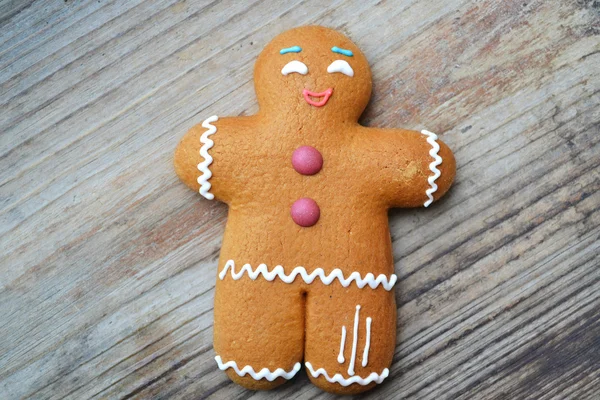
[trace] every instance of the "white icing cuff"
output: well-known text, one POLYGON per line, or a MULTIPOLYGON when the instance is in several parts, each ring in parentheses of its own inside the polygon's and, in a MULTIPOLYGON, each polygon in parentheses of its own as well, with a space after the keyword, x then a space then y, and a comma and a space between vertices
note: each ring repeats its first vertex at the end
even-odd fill
POLYGON ((366 274, 364 278, 357 272, 352 272, 347 279, 341 269, 335 269, 327 276, 322 268, 318 268, 309 274, 305 268, 301 266, 295 267, 290 274, 285 274, 284 269, 281 265, 275 266, 270 272, 266 264, 260 264, 257 268, 253 270, 251 264, 245 264, 238 273, 235 270, 235 262, 232 260, 228 260, 219 275, 219 279, 223 280, 227 274, 227 270, 231 269, 231 275, 234 280, 239 280, 246 272, 249 278, 255 281, 260 274, 268 281, 272 281, 277 278, 286 283, 292 283, 298 275, 305 283, 310 284, 318 277, 325 285, 329 285, 337 278, 343 287, 348 287, 353 281, 361 289, 368 285, 370 288, 375 289, 381 284, 386 291, 390 291, 393 287, 397 280, 397 275, 391 274, 389 278, 385 275, 381 274, 375 278, 375 275, 371 273, 366 274))
POLYGON ((210 193, 211 183, 207 181, 212 177, 212 173, 209 168, 213 161, 213 159, 208 152, 214 145, 214 141, 208 137, 216 133, 217 129, 212 123, 218 120, 218 116, 212 116, 203 121, 202 125, 205 129, 209 129, 199 138, 202 145, 200 149, 200 154, 204 159, 197 167, 201 174, 198 178, 197 182, 200 184, 199 193, 208 200, 214 199, 214 195, 210 193))
POLYGON ((278 368, 274 371, 264 368, 257 372, 252 367, 248 365, 244 367, 240 370, 235 361, 230 361, 223 363, 220 356, 216 356, 215 359, 220 370, 225 370, 232 367, 236 373, 240 376, 250 375, 254 380, 266 379, 272 381, 280 377, 282 377, 288 380, 295 376, 302 366, 298 361, 294 366, 293 369, 288 372, 281 368, 278 368))
POLYGON ((427 207, 434 201, 433 194, 439 188, 435 182, 441 175, 440 170, 436 167, 442 164, 443 160, 438 154, 440 147, 436 141, 439 137, 434 133, 430 132, 426 130, 422 130, 421 133, 427 135, 427 142, 433 147, 429 152, 430 156, 435 160, 429 164, 429 168, 434 174, 428 177, 428 181, 430 188, 426 190, 426 194, 428 199, 424 204, 425 207, 427 207))
POLYGON ((312 366, 310 362, 305 362, 305 364, 313 378, 317 378, 322 375, 324 376, 326 380, 332 383, 337 383, 345 387, 355 383, 362 385, 367 385, 373 382, 380 384, 384 379, 388 377, 389 373, 389 369, 385 368, 380 375, 374 372, 373 372, 365 378, 358 376, 352 376, 349 378, 345 378, 340 374, 338 373, 330 377, 324 368, 320 368, 315 371, 312 366))

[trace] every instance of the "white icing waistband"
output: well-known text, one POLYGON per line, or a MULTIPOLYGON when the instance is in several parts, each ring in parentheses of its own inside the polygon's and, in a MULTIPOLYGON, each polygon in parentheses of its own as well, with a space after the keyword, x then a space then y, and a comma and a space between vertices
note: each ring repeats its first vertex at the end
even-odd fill
POLYGON ((250 375, 255 380, 266 379, 271 382, 279 377, 282 377, 288 380, 295 376, 296 373, 300 370, 301 366, 300 362, 295 363, 293 369, 287 372, 281 368, 277 368, 276 370, 272 371, 266 368, 264 368, 257 372, 249 365, 245 366, 240 370, 235 361, 230 361, 223 363, 220 356, 216 356, 215 359, 220 370, 225 370, 232 367, 236 373, 240 376, 250 375))
POLYGON ((315 371, 312 366, 310 362, 305 362, 305 364, 308 369, 310 373, 314 378, 318 378, 322 374, 326 380, 332 383, 338 383, 343 386, 348 386, 354 383, 357 383, 364 386, 369 384, 373 382, 380 384, 384 379, 388 377, 389 373, 389 369, 387 368, 384 369, 381 374, 373 372, 365 378, 356 375, 349 378, 345 378, 340 374, 338 373, 330 377, 324 368, 320 368, 315 371))
POLYGON ((214 159, 210 156, 208 152, 214 145, 214 141, 208 137, 216 133, 217 129, 212 123, 218 120, 218 116, 212 116, 203 121, 202 125, 205 129, 209 129, 200 137, 200 142, 203 144, 200 149, 200 154, 204 159, 197 167, 202 174, 198 177, 197 181, 200 185, 199 192, 202 196, 209 200, 214 199, 214 195, 210 193, 211 183, 207 181, 212 177, 212 173, 209 168, 214 159))
POLYGON ((429 152, 430 156, 435 159, 429 165, 430 169, 434 174, 428 177, 428 181, 430 188, 426 190, 426 194, 428 199, 424 204, 425 207, 427 207, 434 201, 433 194, 439 188, 435 182, 441 175, 440 170, 436 167, 443 163, 442 158, 438 154, 440 148, 439 144, 435 141, 439 138, 436 134, 426 130, 422 130, 421 133, 427 135, 427 142, 433 147, 429 152))
POLYGON ((367 285, 373 289, 377 288, 381 284, 386 291, 390 291, 393 287, 397 280, 396 274, 391 274, 389 278, 385 275, 381 274, 375 278, 374 274, 370 273, 366 274, 364 278, 357 272, 352 272, 347 279, 341 269, 335 269, 327 276, 322 268, 318 268, 309 274, 303 266, 296 266, 290 274, 285 274, 284 269, 280 264, 276 266, 270 272, 266 264, 261 264, 253 271, 251 264, 245 264, 239 272, 235 272, 235 262, 232 260, 228 260, 219 275, 219 279, 224 280, 228 270, 231 269, 231 275, 234 280, 238 280, 246 273, 252 280, 256 280, 260 274, 268 281, 272 281, 277 277, 282 281, 286 283, 292 283, 298 275, 305 283, 310 284, 318 277, 325 285, 329 285, 337 278, 343 287, 347 287, 354 281, 358 287, 362 289, 367 285))

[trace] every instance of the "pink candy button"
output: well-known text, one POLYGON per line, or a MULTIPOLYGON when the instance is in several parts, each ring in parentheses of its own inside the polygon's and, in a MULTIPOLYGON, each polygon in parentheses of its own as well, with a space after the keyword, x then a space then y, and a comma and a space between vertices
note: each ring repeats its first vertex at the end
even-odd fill
POLYGON ((319 207, 315 201, 309 198, 302 198, 293 203, 291 210, 291 216, 294 222, 300 226, 304 227, 308 227, 312 226, 316 224, 320 217, 320 211, 319 207))
POLYGON ((311 146, 301 146, 294 151, 292 157, 292 164, 295 170, 299 173, 305 175, 313 175, 317 173, 321 170, 323 163, 323 158, 321 154, 318 150, 311 146))

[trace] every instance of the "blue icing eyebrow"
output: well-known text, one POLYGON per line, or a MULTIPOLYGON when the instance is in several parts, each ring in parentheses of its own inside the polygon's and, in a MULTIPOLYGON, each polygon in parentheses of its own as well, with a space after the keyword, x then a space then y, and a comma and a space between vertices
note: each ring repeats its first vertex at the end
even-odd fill
POLYGON ((341 54, 346 56, 351 57, 353 56, 353 52, 349 50, 343 49, 336 46, 333 46, 331 50, 332 52, 341 54))
POLYGON ((301 47, 297 46, 292 46, 294 47, 284 48, 280 50, 280 54, 293 53, 298 53, 302 51, 301 47))

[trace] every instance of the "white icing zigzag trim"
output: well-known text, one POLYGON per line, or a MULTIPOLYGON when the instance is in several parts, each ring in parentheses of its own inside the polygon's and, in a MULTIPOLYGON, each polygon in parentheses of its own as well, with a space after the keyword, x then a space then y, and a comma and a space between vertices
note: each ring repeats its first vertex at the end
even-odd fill
POLYGON ((327 276, 322 268, 318 268, 309 274, 304 267, 300 266, 295 267, 289 275, 286 275, 282 266, 278 265, 270 272, 265 264, 261 264, 253 271, 251 264, 245 264, 239 272, 235 272, 235 262, 232 260, 228 260, 218 277, 223 280, 227 273, 228 269, 231 269, 231 275, 234 280, 239 280, 246 272, 253 281, 261 274, 267 281, 272 281, 277 277, 287 284, 292 283, 299 274, 304 283, 311 284, 317 277, 326 285, 331 284, 335 279, 339 280, 343 287, 348 287, 354 280, 358 287, 362 289, 368 284, 373 290, 381 284, 386 291, 390 291, 393 287, 397 280, 397 276, 393 273, 388 279, 384 274, 380 274, 377 278, 370 272, 363 279, 358 271, 351 273, 349 277, 345 278, 341 269, 335 269, 327 276))
POLYGON ((218 120, 218 116, 212 116, 203 121, 202 127, 208 130, 201 136, 200 141, 203 144, 200 149, 200 154, 204 159, 197 167, 202 174, 197 180, 200 185, 199 193, 207 199, 210 200, 214 199, 214 195, 209 192, 212 184, 207 181, 212 177, 212 173, 209 168, 210 164, 213 162, 213 158, 208 154, 208 150, 214 146, 214 141, 208 137, 217 132, 217 128, 212 123, 218 120))
POLYGON ((305 362, 305 364, 308 369, 310 373, 314 378, 318 378, 322 374, 326 380, 332 383, 338 383, 343 386, 348 386, 354 383, 357 383, 364 386, 369 384, 373 382, 380 384, 384 379, 388 377, 389 373, 389 369, 385 368, 380 375, 374 372, 370 374, 365 378, 358 376, 353 376, 349 378, 344 378, 340 373, 336 374, 331 378, 325 370, 326 369, 321 368, 315 371, 312 366, 310 362, 305 362))
POLYGON ((288 380, 295 376, 295 374, 301 369, 301 365, 298 361, 294 366, 293 369, 287 372, 281 368, 278 368, 274 371, 264 368, 257 372, 252 367, 248 365, 244 367, 240 370, 235 361, 231 361, 223 363, 220 356, 216 356, 215 359, 220 370, 225 370, 232 367, 236 373, 240 376, 250 375, 255 380, 266 379, 271 382, 279 377, 282 377, 288 380))
POLYGON ((428 182, 431 187, 425 191, 429 199, 423 204, 426 208, 434 201, 433 194, 439 188, 435 182, 441 175, 440 170, 436 167, 442 164, 443 160, 438 154, 440 147, 436 141, 439 137, 434 133, 430 132, 426 130, 422 130, 421 133, 428 136, 427 141, 433 148, 429 151, 430 156, 434 158, 434 161, 429 164, 429 168, 434 174, 428 177, 428 182))

